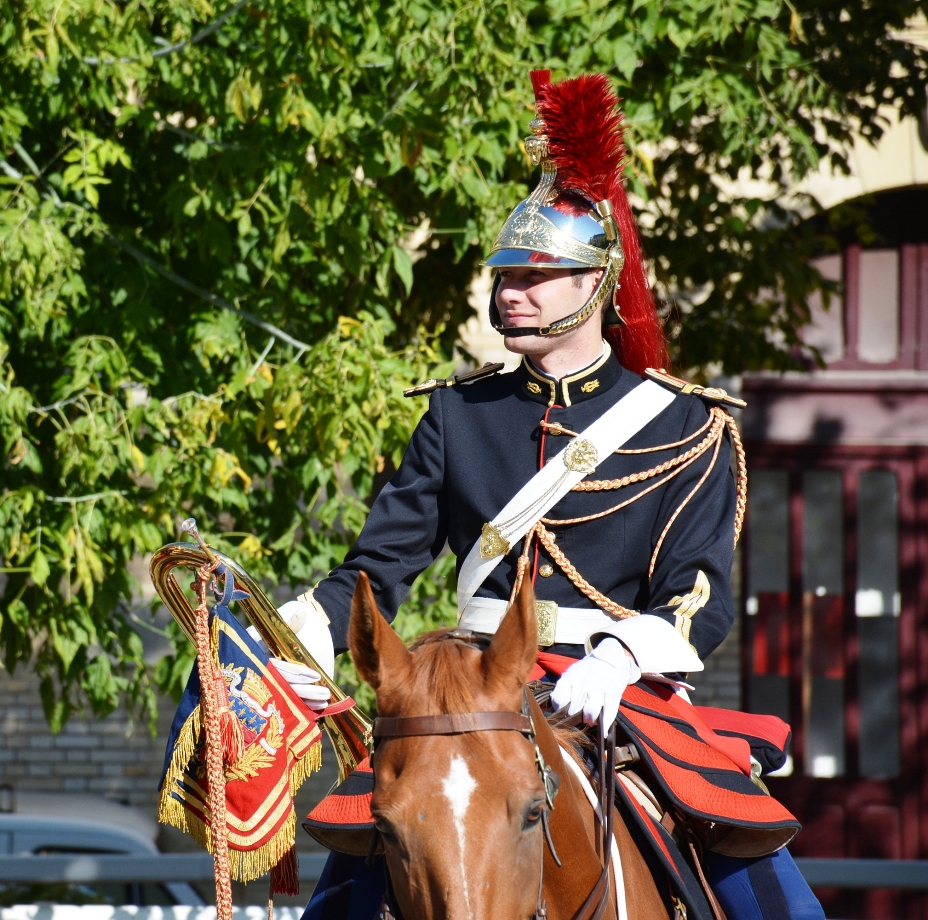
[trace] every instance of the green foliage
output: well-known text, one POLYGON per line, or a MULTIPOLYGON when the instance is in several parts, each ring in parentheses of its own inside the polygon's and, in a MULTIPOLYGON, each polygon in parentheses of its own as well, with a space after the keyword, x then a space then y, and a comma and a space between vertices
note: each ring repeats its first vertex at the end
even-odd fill
MULTIPOLYGON (((454 625, 457 617, 455 556, 447 553, 438 558, 414 583, 409 596, 401 607, 394 625, 401 638, 408 644, 425 633, 441 627, 454 625)), ((367 712, 372 712, 375 705, 375 696, 371 688, 360 680, 350 654, 342 655, 337 663, 336 680, 367 712)))
MULTIPOLYGON (((641 209, 647 245, 677 309, 669 321, 681 366, 720 362, 728 369, 792 366, 806 295, 822 281, 805 263, 817 243, 795 211, 775 202, 790 183, 826 158, 851 129, 879 136, 878 103, 894 101, 910 113, 924 103, 925 55, 890 36, 920 6, 913 0, 864 5, 766 0, 499 0, 495 2, 263 0, 215 7, 207 0, 0 0, 0 560, 5 580, 0 608, 0 646, 6 668, 34 659, 50 723, 57 728, 82 704, 103 715, 122 700, 152 714, 156 693, 182 684, 191 650, 178 639, 176 654, 148 667, 128 610, 136 589, 126 563, 176 537, 178 520, 194 514, 206 534, 260 577, 306 586, 338 562, 363 522, 371 495, 396 463, 424 405, 401 398, 402 385, 448 370, 476 262, 531 179, 520 141, 531 113, 528 69, 545 61, 559 78, 588 68, 608 71, 626 98, 631 154, 628 177, 641 209), (740 195, 732 181, 745 175, 768 180, 765 196, 740 195)), ((452 560, 442 559, 414 589, 404 629, 412 633, 450 616, 452 560)))

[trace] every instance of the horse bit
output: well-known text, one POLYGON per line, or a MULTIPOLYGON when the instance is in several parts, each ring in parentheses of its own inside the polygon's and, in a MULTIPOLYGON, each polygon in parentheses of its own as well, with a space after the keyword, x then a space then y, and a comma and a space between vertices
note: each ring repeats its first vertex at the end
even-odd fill
MULTIPOLYGON (((533 744, 535 764, 544 787, 547 806, 541 817, 545 839, 555 864, 560 868, 562 863, 556 851, 550 830, 549 818, 560 783, 560 777, 545 761, 537 742, 535 728, 530 709, 527 690, 523 690, 522 711, 473 712, 404 717, 376 717, 373 724, 373 738, 449 735, 483 731, 511 730, 519 732, 533 744)), ((615 724, 607 732, 599 731, 599 757, 600 777, 605 779, 600 785, 603 868, 598 880, 573 920, 601 920, 609 900, 610 884, 609 872, 612 839, 615 784, 615 724)), ((436 636, 428 636, 414 645, 411 649, 428 642, 452 640, 458 644, 483 651, 490 640, 469 630, 454 629, 436 636)), ((380 920, 399 920, 388 872, 387 887, 379 914, 380 920)), ((544 852, 542 847, 540 879, 534 920, 547 920, 547 906, 543 896, 544 852)), ((375 853, 379 834, 375 828, 368 859, 369 863, 375 853)))

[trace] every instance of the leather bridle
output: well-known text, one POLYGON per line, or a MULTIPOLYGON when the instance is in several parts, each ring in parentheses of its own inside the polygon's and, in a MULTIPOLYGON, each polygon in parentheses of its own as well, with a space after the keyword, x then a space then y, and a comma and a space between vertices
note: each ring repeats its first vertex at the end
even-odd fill
MULTIPOLYGON (((518 731, 533 744, 535 763, 544 786, 547 806, 542 815, 544 836, 555 864, 562 867, 550 831, 549 818, 560 783, 560 776, 546 763, 538 745, 527 690, 523 690, 522 712, 506 711, 474 712, 403 717, 378 717, 374 719, 372 735, 375 741, 387 738, 448 735, 487 731, 518 731)), ((599 878, 573 920, 601 920, 609 903, 611 854, 615 792, 615 725, 605 732, 601 723, 599 734, 600 800, 600 822, 603 833, 602 840, 603 868, 599 878)), ((427 637, 416 645, 436 641, 452 641, 482 651, 488 643, 488 638, 467 630, 455 629, 442 634, 427 637)), ((396 920, 399 916, 388 873, 387 886, 380 913, 380 920, 396 920)), ((543 894, 544 854, 542 849, 538 894, 534 920, 547 920, 547 908, 543 894)), ((375 828, 370 854, 375 853, 378 834, 375 828)), ((371 763, 376 776, 375 758, 372 754, 371 763)))

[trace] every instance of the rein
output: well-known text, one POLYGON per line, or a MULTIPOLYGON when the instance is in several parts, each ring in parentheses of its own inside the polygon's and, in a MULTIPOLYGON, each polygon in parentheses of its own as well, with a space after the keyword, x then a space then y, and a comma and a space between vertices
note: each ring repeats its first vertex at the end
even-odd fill
MULTIPOLYGON (((560 777, 545 761, 537 742, 527 691, 523 690, 522 712, 507 711, 452 713, 422 716, 396 717, 376 717, 373 722, 372 739, 462 734, 483 731, 518 731, 533 744, 536 766, 543 783, 548 807, 542 814, 542 823, 546 842, 555 864, 562 867, 550 831, 549 818, 560 783, 560 777)), ((600 797, 600 824, 603 832, 602 841, 603 868, 600 876, 573 920, 601 920, 609 903, 611 854, 615 792, 615 724, 606 732, 601 721, 599 737, 600 797)), ((468 630, 455 629, 438 636, 427 637, 423 642, 452 641, 482 651, 489 640, 468 630)), ((547 906, 542 894, 544 877, 544 853, 542 849, 538 896, 533 920, 547 920, 547 906)), ((387 887, 380 913, 380 920, 397 920, 398 914, 392 903, 392 886, 387 872, 387 887)), ((370 852, 375 851, 376 829, 370 852)))

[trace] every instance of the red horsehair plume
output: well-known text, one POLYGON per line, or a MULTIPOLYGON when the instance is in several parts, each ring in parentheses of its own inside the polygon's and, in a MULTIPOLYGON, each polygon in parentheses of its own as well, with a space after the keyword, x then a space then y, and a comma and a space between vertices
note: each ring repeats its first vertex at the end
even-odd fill
POLYGON ((559 191, 579 193, 592 204, 605 199, 612 201, 616 221, 621 235, 625 259, 615 299, 627 326, 609 329, 606 334, 622 364, 639 375, 648 367, 669 367, 666 342, 645 268, 637 226, 626 195, 622 174, 627 159, 623 135, 623 119, 618 100, 607 78, 602 74, 585 75, 555 83, 550 83, 550 71, 532 71, 531 76, 535 92, 537 113, 544 120, 549 152, 557 167, 556 185, 559 191))
POLYGON ((622 131, 622 116, 617 99, 606 77, 600 73, 570 79, 544 87, 538 105, 538 113, 544 121, 549 153, 557 168, 557 185, 563 191, 577 191, 592 203, 611 198, 616 189, 621 187, 621 175, 626 153, 622 131))
POLYGON ((530 77, 532 82, 536 103, 537 104, 540 98, 543 88, 550 84, 550 70, 536 70, 530 72, 530 77))

